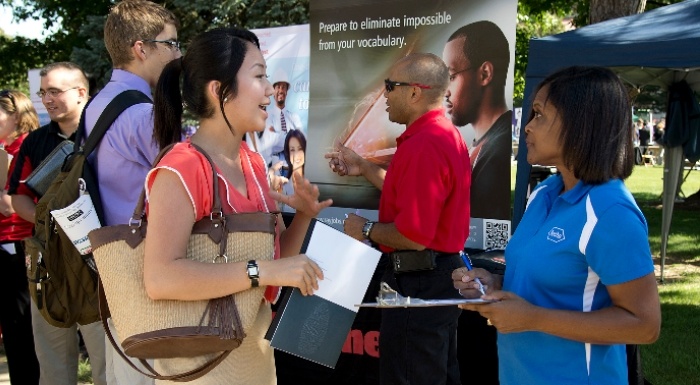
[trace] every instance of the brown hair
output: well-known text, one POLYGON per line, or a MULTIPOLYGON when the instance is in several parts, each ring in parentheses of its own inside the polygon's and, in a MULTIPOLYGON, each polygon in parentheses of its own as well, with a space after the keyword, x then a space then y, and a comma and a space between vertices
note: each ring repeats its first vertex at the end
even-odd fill
POLYGON ((43 67, 40 71, 40 76, 43 77, 54 70, 59 69, 64 69, 73 72, 76 76, 76 80, 89 92, 89 83, 88 79, 86 75, 80 66, 75 63, 71 62, 54 62, 56 63, 51 63, 43 67))
POLYGON ((150 1, 140 0, 124 0, 112 7, 107 17, 104 27, 104 38, 105 44, 111 58, 113 67, 119 68, 130 62, 133 58, 130 49, 136 41, 147 39, 153 39, 164 30, 167 23, 179 28, 179 22, 174 14, 160 5, 150 1))
POLYGON ((39 126, 39 120, 35 109, 30 99, 21 92, 12 90, 0 92, 0 108, 9 114, 17 114, 17 126, 15 132, 11 135, 16 138, 35 129, 39 126))

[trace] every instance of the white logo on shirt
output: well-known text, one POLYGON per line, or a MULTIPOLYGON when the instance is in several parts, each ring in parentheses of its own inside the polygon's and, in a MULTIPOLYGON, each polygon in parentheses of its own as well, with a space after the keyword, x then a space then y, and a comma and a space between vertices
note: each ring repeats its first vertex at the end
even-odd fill
POLYGON ((565 234, 563 229, 557 227, 553 227, 547 234, 547 239, 552 242, 557 243, 561 242, 561 241, 565 240, 565 234))

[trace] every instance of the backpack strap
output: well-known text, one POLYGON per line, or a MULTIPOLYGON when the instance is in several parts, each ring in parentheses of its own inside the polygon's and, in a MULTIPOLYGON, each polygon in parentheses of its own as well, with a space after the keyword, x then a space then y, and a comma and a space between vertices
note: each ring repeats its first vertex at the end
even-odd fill
MULTIPOLYGON (((145 103, 153 103, 149 97, 140 91, 134 90, 128 90, 121 93, 111 100, 99 117, 93 129, 82 147, 82 151, 85 156, 88 156, 100 142, 109 128, 121 113, 133 105, 145 103)), ((85 119, 87 105, 83 111, 78 129, 76 134, 75 149, 79 149, 86 132, 85 119)))

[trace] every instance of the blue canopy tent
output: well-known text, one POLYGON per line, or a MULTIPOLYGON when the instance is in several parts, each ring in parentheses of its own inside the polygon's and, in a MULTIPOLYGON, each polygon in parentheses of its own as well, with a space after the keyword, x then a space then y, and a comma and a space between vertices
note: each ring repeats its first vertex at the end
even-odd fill
MULTIPOLYGON (((528 119, 534 90, 543 79, 557 69, 573 65, 591 65, 608 67, 619 75, 623 81, 635 87, 655 85, 668 89, 671 85, 685 80, 694 92, 700 92, 700 10, 700 0, 688 0, 639 14, 607 21, 559 34, 530 40, 529 57, 526 75, 521 132, 519 145, 513 217, 513 228, 516 228, 524 212, 528 196, 531 166, 527 162, 524 128, 528 119)), ((684 159, 682 144, 665 150, 662 227, 661 278, 662 282, 666 249, 674 202, 684 159)), ((667 135, 671 128, 667 125, 667 135)), ((696 132, 693 141, 698 137, 696 132)))

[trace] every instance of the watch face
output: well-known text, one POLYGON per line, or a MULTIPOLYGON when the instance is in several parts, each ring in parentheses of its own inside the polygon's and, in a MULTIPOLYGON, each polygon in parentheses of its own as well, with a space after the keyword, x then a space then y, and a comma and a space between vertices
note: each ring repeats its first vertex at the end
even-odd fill
POLYGON ((252 261, 250 262, 248 262, 247 269, 248 275, 257 277, 259 274, 259 268, 256 262, 252 261))
POLYGON ((373 222, 369 222, 369 221, 365 223, 362 230, 362 233, 365 238, 369 238, 369 234, 373 225, 373 222))
POLYGON ((258 287, 259 285, 259 266, 258 266, 256 261, 254 260, 249 260, 247 264, 247 272, 248 276, 251 281, 251 286, 254 287, 258 287))

